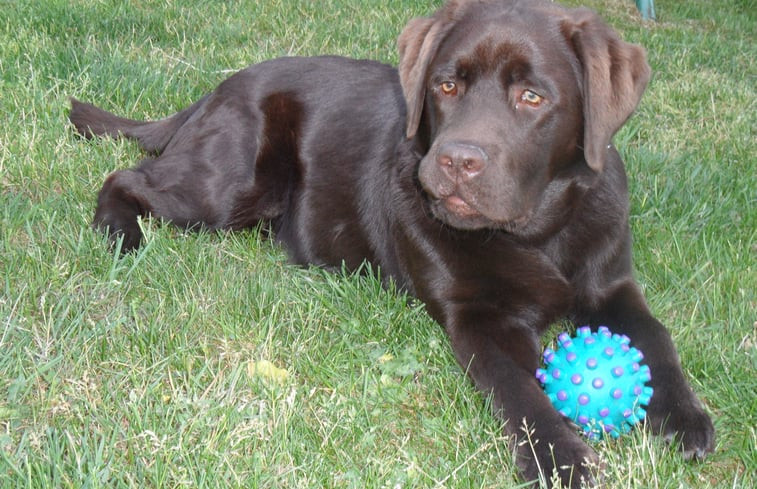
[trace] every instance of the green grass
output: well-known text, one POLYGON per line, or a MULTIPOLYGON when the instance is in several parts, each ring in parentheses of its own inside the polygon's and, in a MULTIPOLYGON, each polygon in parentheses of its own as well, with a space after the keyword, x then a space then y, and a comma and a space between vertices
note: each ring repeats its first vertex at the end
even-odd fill
MULTIPOLYGON (((135 164, 141 155, 133 143, 108 140, 87 143, 75 137, 66 122, 67 98, 73 95, 134 117, 159 117, 181 108, 248 63, 280 55, 331 53, 396 62, 395 39, 406 19, 427 12, 440 3, 399 0, 110 2, 106 1, 0 1, 0 433, 0 488, 47 487, 472 488, 517 487, 511 456, 496 421, 455 362, 443 333, 410 298, 382 289, 374 275, 335 274, 289 266, 282 251, 253 231, 236 234, 188 234, 145 221, 148 243, 139 254, 116 260, 89 226, 97 190, 108 172, 135 164), (288 375, 264 375, 254 366, 268 360, 288 375)), ((704 463, 687 463, 660 441, 638 430, 616 442, 599 446, 613 488, 748 488, 757 486, 757 271, 756 150, 757 12, 750 1, 702 0, 657 2, 658 23, 640 23, 630 1, 592 0, 588 1, 630 40, 646 45, 655 74, 639 111, 617 137, 631 177, 636 269, 654 311, 671 329, 690 380, 713 416, 718 432, 717 451, 704 463)))

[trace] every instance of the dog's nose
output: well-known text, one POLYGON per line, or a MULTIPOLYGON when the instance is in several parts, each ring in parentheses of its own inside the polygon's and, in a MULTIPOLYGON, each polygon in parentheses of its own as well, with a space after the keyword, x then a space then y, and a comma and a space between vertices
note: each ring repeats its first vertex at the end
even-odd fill
POLYGON ((483 149, 477 146, 469 144, 450 142, 452 143, 444 143, 439 149, 437 156, 437 162, 450 179, 456 180, 457 178, 468 179, 472 178, 479 174, 484 170, 488 158, 483 149))

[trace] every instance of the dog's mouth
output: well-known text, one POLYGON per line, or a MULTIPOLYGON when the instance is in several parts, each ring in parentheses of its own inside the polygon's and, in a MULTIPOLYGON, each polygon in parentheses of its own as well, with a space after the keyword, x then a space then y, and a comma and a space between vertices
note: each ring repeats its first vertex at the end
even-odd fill
POLYGON ((526 226, 530 220, 530 216, 526 215, 511 219, 491 216, 484 210, 480 210, 469 200, 455 192, 450 194, 432 198, 432 212, 436 217, 454 228, 471 230, 484 229, 501 230, 516 234, 526 226))
POLYGON ((459 196, 454 194, 441 198, 442 205, 451 213, 462 218, 469 218, 482 216, 482 214, 459 196))

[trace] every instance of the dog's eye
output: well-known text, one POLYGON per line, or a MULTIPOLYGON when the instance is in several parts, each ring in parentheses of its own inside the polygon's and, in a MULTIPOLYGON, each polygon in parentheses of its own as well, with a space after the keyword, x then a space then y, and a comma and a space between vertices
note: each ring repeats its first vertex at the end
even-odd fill
POLYGON ((521 101, 531 106, 536 107, 540 105, 543 101, 543 97, 534 92, 527 89, 522 92, 520 99, 521 101))
POLYGON ((451 81, 445 81, 440 84, 440 89, 443 94, 449 96, 455 96, 458 92, 458 88, 456 83, 451 81))

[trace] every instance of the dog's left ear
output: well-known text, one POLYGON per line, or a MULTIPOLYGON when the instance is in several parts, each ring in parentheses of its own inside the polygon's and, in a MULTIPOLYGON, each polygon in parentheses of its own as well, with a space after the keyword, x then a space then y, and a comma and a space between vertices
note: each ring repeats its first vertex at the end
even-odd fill
POLYGON ((563 23, 563 32, 582 66, 583 77, 584 153, 588 166, 598 173, 603 169, 609 146, 614 135, 632 114, 639 102, 650 77, 651 70, 647 63, 644 49, 639 46, 625 42, 592 11, 585 9, 577 9, 572 12, 571 18, 563 23))

